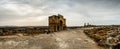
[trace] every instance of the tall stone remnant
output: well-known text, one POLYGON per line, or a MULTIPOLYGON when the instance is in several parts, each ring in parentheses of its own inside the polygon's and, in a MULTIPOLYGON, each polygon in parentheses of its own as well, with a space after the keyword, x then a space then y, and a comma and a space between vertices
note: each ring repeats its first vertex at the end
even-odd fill
POLYGON ((59 15, 53 15, 49 17, 49 31, 52 32, 64 30, 66 27, 66 20, 62 15, 58 14, 59 15))

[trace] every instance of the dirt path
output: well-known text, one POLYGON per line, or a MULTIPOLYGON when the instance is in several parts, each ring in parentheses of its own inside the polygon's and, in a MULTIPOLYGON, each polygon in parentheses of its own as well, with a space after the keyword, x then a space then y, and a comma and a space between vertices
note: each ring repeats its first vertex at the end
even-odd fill
POLYGON ((53 35, 58 42, 59 43, 59 47, 60 45, 62 49, 104 49, 98 46, 97 45, 97 44, 83 33, 83 29, 74 29, 70 30, 72 29, 64 31, 59 32, 55 32, 54 35, 53 35))
POLYGON ((83 33, 83 30, 78 28, 79 29, 70 29, 63 31, 57 32, 50 34, 42 34, 38 36, 33 37, 27 36, 17 37, 19 36, 13 36, 8 38, 0 37, 0 49, 104 49, 96 45, 97 44, 83 33))

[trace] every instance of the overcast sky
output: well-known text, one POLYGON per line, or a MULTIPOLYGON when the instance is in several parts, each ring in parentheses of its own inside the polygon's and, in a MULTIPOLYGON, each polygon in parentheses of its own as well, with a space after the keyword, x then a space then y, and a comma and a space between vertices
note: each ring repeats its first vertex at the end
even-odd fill
POLYGON ((12 26, 10 25, 15 26, 47 26, 48 24, 48 16, 60 14, 64 16, 67 20, 67 26, 79 26, 84 24, 85 23, 89 22, 91 24, 103 25, 106 24, 104 25, 113 24, 120 24, 120 0, 0 0, 0 26, 8 26, 6 25, 12 26))

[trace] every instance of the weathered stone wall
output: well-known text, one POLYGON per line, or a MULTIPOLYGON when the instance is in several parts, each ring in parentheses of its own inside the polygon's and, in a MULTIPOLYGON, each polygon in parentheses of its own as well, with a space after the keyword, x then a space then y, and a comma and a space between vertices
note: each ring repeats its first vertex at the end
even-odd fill
POLYGON ((53 15, 49 17, 49 30, 52 32, 63 30, 66 28, 66 20, 62 15, 58 14, 59 15, 53 15))

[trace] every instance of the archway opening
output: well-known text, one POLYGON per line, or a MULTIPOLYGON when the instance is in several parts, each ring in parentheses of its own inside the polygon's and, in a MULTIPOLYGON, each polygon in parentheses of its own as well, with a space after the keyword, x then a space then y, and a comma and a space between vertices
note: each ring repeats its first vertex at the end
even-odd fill
POLYGON ((57 26, 58 30, 58 31, 63 30, 63 21, 61 19, 59 22, 58 28, 57 26))
POLYGON ((63 25, 63 21, 61 19, 60 21, 60 26, 62 26, 63 25))

